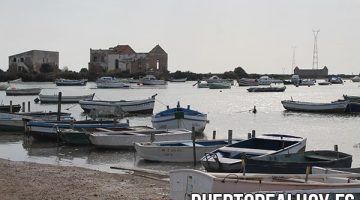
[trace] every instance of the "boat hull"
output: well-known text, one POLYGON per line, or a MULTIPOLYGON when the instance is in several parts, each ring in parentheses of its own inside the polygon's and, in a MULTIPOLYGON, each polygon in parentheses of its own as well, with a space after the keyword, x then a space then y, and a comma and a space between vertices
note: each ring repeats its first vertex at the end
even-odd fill
POLYGON ((87 82, 86 80, 59 80, 55 81, 55 84, 58 86, 84 86, 88 83, 87 82))
POLYGON ((282 101, 283 107, 288 110, 292 111, 309 112, 316 112, 335 113, 341 113, 345 112, 349 102, 347 101, 336 102, 330 103, 312 103, 306 102, 286 101, 282 101))
POLYGON ((133 132, 134 134, 130 133, 120 132, 118 134, 115 132, 109 132, 109 134, 98 133, 91 133, 89 136, 91 143, 97 147, 101 148, 116 149, 133 149, 135 143, 148 142, 151 140, 151 136, 150 132, 154 132, 154 141, 170 141, 183 140, 187 140, 191 139, 191 132, 186 130, 156 130, 152 131, 142 134, 138 132, 138 133, 133 132), (158 132, 158 134, 155 133, 158 132))
POLYGON ((6 90, 6 95, 9 96, 30 96, 39 95, 41 91, 41 89, 39 88, 34 88, 30 89, 16 89, 6 90))
POLYGON ((206 116, 202 117, 198 117, 194 116, 184 115, 184 118, 180 119, 176 119, 176 117, 174 116, 168 116, 157 118, 153 118, 152 120, 152 124, 155 129, 175 129, 177 128, 191 130, 193 126, 195 128, 195 132, 199 133, 203 132, 208 122, 206 116))
MULTIPOLYGON (((61 103, 77 103, 81 100, 86 100, 91 101, 93 98, 95 94, 95 93, 90 95, 76 96, 62 96, 61 103)), ((41 95, 40 93, 39 98, 42 104, 43 103, 47 103, 49 104, 54 103, 58 103, 58 95, 41 95)))
POLYGON ((283 87, 252 87, 247 89, 249 93, 250 92, 284 92, 286 88, 285 86, 283 87))
POLYGON ((79 101, 81 107, 84 111, 85 112, 89 112, 93 110, 95 110, 101 112, 106 113, 106 115, 116 115, 118 112, 120 107, 122 111, 129 113, 138 114, 152 114, 153 112, 154 107, 155 103, 155 98, 150 98, 145 100, 129 101, 79 101))

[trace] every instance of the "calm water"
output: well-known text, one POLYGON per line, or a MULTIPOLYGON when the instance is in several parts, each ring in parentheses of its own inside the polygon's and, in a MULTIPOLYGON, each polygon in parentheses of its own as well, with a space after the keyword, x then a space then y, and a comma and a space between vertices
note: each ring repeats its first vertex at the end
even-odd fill
MULTIPOLYGON (((287 90, 283 93, 248 93, 245 87, 232 86, 232 89, 222 90, 199 89, 192 86, 194 82, 180 83, 171 83, 163 87, 142 87, 134 85, 133 89, 96 89, 94 82, 82 87, 57 87, 52 83, 40 83, 18 84, 14 87, 42 87, 42 94, 56 94, 61 91, 65 95, 79 95, 95 93, 95 99, 110 100, 133 100, 147 98, 157 93, 158 94, 154 113, 166 109, 165 105, 175 106, 178 100, 183 106, 190 105, 194 109, 207 113, 210 121, 205 130, 205 137, 211 138, 213 129, 217 131, 217 138, 226 138, 228 129, 233 130, 233 137, 245 138, 250 130, 256 130, 257 135, 267 133, 276 133, 291 134, 308 138, 307 150, 333 149, 334 144, 339 144, 339 150, 353 155, 353 167, 360 167, 360 115, 346 115, 314 114, 286 112, 282 106, 281 100, 293 98, 295 100, 319 102, 329 102, 342 98, 342 94, 355 95, 360 95, 360 88, 358 84, 348 81, 343 85, 301 87, 287 86, 287 90), (254 114, 248 111, 255 105, 258 112, 254 114)), ((89 147, 75 147, 59 146, 55 143, 36 142, 25 137, 20 133, 2 133, 0 135, 0 158, 4 158, 19 161, 27 161, 50 164, 79 166, 106 171, 111 171, 108 166, 117 165, 129 168, 138 167, 142 168, 166 170, 186 167, 191 168, 192 164, 180 164, 146 162, 136 156, 135 152, 123 151, 109 151, 99 150, 89 147)), ((7 105, 11 99, 14 104, 23 102, 31 101, 31 111, 53 111, 57 110, 57 105, 44 105, 32 103, 36 96, 24 97, 7 97, 4 92, 0 90, 0 101, 7 105)), ((146 125, 151 126, 151 116, 129 117, 131 125, 146 125)), ((78 119, 83 119, 82 109, 77 105, 66 105, 62 107, 63 111, 70 112, 78 119)))

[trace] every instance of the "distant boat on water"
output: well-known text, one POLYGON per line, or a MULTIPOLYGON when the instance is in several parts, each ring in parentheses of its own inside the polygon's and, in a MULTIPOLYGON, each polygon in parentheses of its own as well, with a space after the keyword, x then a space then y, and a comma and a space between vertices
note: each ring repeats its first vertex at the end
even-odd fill
POLYGON ((57 79, 55 82, 56 85, 59 86, 85 86, 87 82, 88 81, 84 79, 80 80, 63 79, 57 79))
POLYGON ((171 78, 170 81, 171 82, 186 82, 187 80, 187 78, 181 78, 175 79, 171 78))
POLYGON ((26 95, 30 96, 39 95, 41 91, 41 88, 26 88, 20 89, 12 88, 8 88, 6 91, 6 95, 9 96, 28 96, 26 95))
POLYGON ((96 82, 97 88, 130 88, 130 85, 122 81, 121 80, 114 77, 102 77, 98 79, 97 80, 96 82))
POLYGON ((210 89, 230 89, 231 87, 231 83, 227 81, 223 81, 225 82, 218 82, 208 83, 209 90, 210 89))
MULTIPOLYGON (((87 95, 71 96, 62 96, 61 99, 61 103, 79 103, 80 100, 86 100, 90 101, 94 99, 95 93, 87 95)), ((34 100, 36 103, 40 101, 42 103, 58 103, 59 98, 58 94, 53 95, 49 95, 39 94, 39 98, 37 98, 34 100)))
POLYGON ((305 102, 289 100, 285 100, 280 102, 282 103, 284 108, 291 111, 310 112, 316 112, 335 113, 344 113, 349 103, 349 101, 338 101, 327 103, 323 103, 305 102))
POLYGON ((153 75, 146 75, 146 76, 140 79, 140 83, 144 85, 165 85, 168 83, 164 80, 163 80, 155 79, 157 78, 153 75))
POLYGON ((237 81, 240 87, 241 86, 258 86, 259 84, 257 80, 255 79, 241 78, 242 79, 238 79, 237 81))
POLYGON ((360 76, 356 76, 352 78, 351 77, 352 82, 360 82, 360 76))
POLYGON ((286 86, 282 86, 284 87, 251 87, 247 89, 249 93, 250 92, 284 92, 286 88, 286 86))

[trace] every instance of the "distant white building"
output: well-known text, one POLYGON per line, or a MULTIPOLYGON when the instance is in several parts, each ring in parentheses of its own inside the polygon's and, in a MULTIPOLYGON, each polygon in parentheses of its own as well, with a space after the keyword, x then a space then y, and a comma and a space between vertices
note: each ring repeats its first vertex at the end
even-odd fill
POLYGON ((9 56, 9 67, 8 71, 15 72, 35 72, 40 73, 42 69, 48 71, 50 70, 53 71, 59 67, 59 52, 52 51, 32 50, 30 51, 24 52, 22 53, 9 56))

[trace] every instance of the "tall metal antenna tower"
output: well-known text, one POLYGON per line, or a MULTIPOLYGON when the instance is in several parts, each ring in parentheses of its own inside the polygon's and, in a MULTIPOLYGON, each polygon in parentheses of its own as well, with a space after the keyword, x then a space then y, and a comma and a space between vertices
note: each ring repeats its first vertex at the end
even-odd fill
POLYGON ((295 58, 295 54, 296 46, 292 46, 293 51, 292 56, 292 70, 294 70, 296 66, 295 58))
POLYGON ((317 70, 318 68, 318 51, 317 40, 318 32, 319 34, 320 30, 312 30, 314 35, 314 43, 313 58, 313 64, 312 68, 315 69, 315 66, 317 70))

